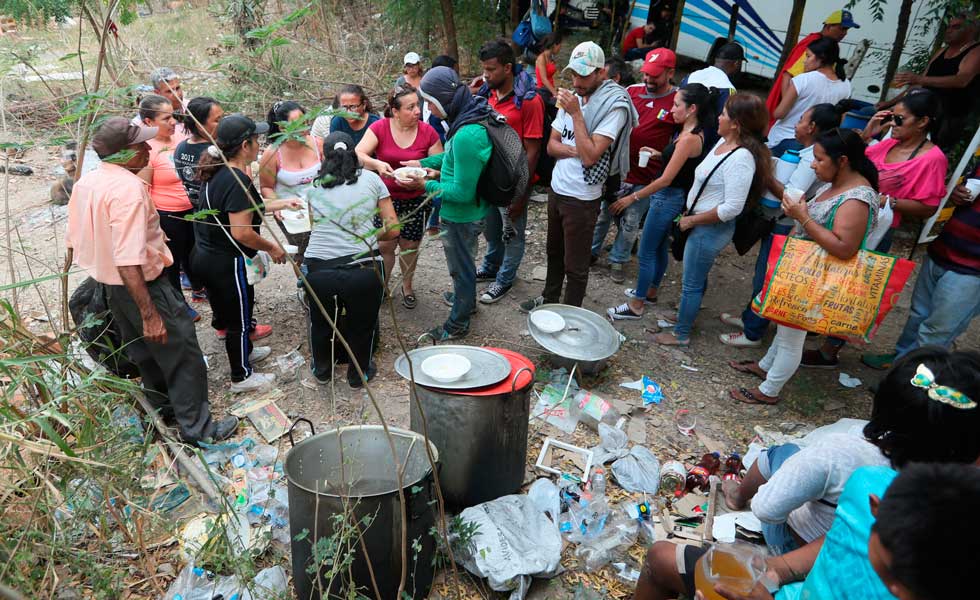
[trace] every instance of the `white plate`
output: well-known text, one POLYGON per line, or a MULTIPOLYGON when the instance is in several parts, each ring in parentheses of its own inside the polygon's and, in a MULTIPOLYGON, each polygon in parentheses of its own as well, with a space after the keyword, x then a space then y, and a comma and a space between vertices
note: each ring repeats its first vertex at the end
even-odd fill
POLYGON ((311 226, 308 213, 306 207, 299 209, 285 209, 281 211, 282 217, 282 222, 286 230, 291 234, 297 234, 311 231, 311 226))
POLYGON ((465 376, 469 371, 471 367, 471 361, 464 356, 450 353, 443 353, 431 356, 425 359, 421 364, 421 368, 424 374, 433 379, 441 383, 450 383, 458 380, 465 376))
POLYGON ((565 329, 565 321, 563 317, 557 313, 549 310, 538 310, 531 313, 530 318, 531 322, 544 333, 555 333, 565 329))
POLYGON ((400 167, 402 168, 395 169, 393 173, 396 179, 403 182, 407 182, 416 177, 420 177, 424 178, 426 173, 425 169, 417 167, 400 167))

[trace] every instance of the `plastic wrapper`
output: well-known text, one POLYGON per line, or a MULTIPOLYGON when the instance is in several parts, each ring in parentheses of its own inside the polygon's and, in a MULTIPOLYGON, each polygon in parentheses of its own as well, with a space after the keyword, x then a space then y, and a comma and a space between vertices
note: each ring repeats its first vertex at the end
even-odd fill
POLYGON ((181 572, 164 595, 162 600, 212 600, 219 595, 226 599, 251 600, 277 600, 286 594, 288 584, 285 570, 279 566, 270 567, 260 571, 249 585, 243 585, 237 576, 220 576, 195 566, 191 562, 181 572))
POLYGON ((655 494, 659 491, 660 473, 660 462, 647 448, 640 446, 633 446, 628 455, 615 461, 611 468, 618 484, 624 489, 630 492, 655 494))
POLYGON ((592 572, 623 556, 636 541, 638 532, 638 525, 637 521, 618 516, 609 522, 597 536, 583 540, 575 551, 575 556, 588 572, 592 572))

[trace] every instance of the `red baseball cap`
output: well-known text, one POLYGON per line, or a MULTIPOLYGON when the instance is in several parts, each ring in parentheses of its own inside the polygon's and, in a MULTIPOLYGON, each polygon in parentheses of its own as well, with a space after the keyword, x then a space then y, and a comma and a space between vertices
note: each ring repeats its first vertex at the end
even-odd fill
POLYGON ((654 77, 658 76, 668 69, 672 69, 676 67, 676 55, 672 50, 665 48, 657 48, 647 53, 640 71, 654 77))

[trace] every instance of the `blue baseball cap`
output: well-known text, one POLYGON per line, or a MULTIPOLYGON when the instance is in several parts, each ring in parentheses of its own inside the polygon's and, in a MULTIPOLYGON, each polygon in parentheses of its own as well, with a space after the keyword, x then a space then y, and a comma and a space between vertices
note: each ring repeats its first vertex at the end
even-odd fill
POLYGON ((824 22, 824 23, 829 25, 838 24, 845 28, 860 28, 860 25, 855 22, 851 12, 847 10, 837 10, 830 14, 824 22))

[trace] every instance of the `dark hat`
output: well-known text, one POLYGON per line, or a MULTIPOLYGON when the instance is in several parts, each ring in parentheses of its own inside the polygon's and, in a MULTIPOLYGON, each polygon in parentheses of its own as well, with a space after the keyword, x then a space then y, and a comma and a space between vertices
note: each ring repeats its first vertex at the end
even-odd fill
POLYGON ((746 59, 743 47, 739 44, 735 42, 728 42, 720 47, 716 53, 715 58, 720 59, 738 61, 738 60, 745 61, 746 59))
POLYGON ((130 120, 124 117, 113 117, 106 120, 96 131, 93 135, 91 145, 100 158, 104 158, 116 154, 131 145, 144 142, 154 138, 158 132, 158 127, 147 127, 135 124, 130 120))
POLYGON ((269 131, 269 124, 263 121, 257 123, 243 114, 235 113, 223 117, 218 124, 215 134, 215 142, 222 148, 237 146, 252 136, 264 134, 269 131))

